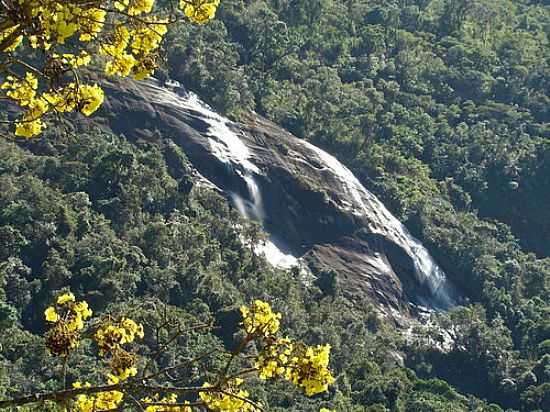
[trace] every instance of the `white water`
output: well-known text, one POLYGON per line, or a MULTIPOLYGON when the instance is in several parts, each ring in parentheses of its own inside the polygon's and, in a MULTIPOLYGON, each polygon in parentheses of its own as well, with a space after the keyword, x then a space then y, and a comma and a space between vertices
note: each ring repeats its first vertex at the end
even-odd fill
MULTIPOLYGON (((255 176, 261 174, 259 168, 252 163, 249 149, 235 133, 228 126, 228 120, 216 113, 193 93, 189 93, 187 97, 179 96, 172 92, 153 84, 153 88, 159 93, 152 99, 164 104, 171 104, 200 114, 202 120, 209 124, 207 134, 212 154, 229 167, 245 181, 248 192, 248 200, 237 193, 230 194, 235 206, 242 216, 248 219, 263 222, 265 215, 261 192, 255 176)), ((285 253, 281 248, 277 246, 273 239, 267 239, 255 246, 254 251, 259 255, 264 255, 267 261, 276 267, 289 268, 299 265, 298 258, 289 253, 285 253)))
POLYGON ((251 173, 245 173, 243 177, 247 185, 247 187, 251 201, 250 202, 250 216, 247 218, 259 221, 259 222, 263 222, 265 215, 263 203, 263 199, 261 194, 260 189, 254 177, 251 173))
MULTIPOLYGON (((455 294, 454 287, 423 245, 411 235, 404 225, 388 211, 382 203, 360 183, 350 170, 340 163, 336 158, 317 147, 305 141, 300 142, 315 153, 346 191, 346 202, 341 206, 357 216, 367 216, 370 231, 388 236, 388 231, 393 241, 404 249, 413 260, 418 282, 428 288, 432 295, 429 302, 424 302, 428 306, 447 308, 455 304, 455 294)), ((258 167, 252 163, 249 149, 228 125, 229 121, 215 112, 192 93, 185 97, 180 96, 157 85, 151 84, 158 94, 152 98, 163 104, 170 104, 199 113, 201 117, 209 126, 207 134, 212 152, 219 160, 233 169, 245 182, 249 193, 248 200, 236 193, 231 194, 234 204, 244 217, 262 222, 265 216, 261 191, 254 176, 262 174, 258 167)), ((257 253, 263 253, 268 261, 275 266, 288 267, 298 265, 299 261, 295 256, 285 253, 272 240, 268 240, 265 244, 256 246, 257 253)))
MULTIPOLYGON (((431 303, 444 308, 454 306, 456 293, 454 287, 423 245, 419 242, 397 218, 391 214, 381 201, 364 187, 350 170, 342 164, 333 156, 319 148, 303 140, 303 144, 316 153, 326 166, 340 182, 345 189, 351 202, 345 206, 357 216, 363 216, 368 215, 371 223, 369 229, 374 233, 387 235, 388 231, 392 236, 392 240, 404 249, 413 260, 417 279, 419 283, 429 289, 435 301, 431 303), (373 209, 377 215, 373 217, 373 209), (366 205, 365 200, 369 203, 370 207, 366 205)), ((423 303, 430 306, 428 302, 423 303)))
POLYGON ((289 269, 296 266, 300 266, 299 260, 292 254, 283 252, 283 250, 276 245, 272 239, 267 239, 255 247, 255 252, 259 255, 263 254, 269 262, 278 267, 282 268, 289 269))

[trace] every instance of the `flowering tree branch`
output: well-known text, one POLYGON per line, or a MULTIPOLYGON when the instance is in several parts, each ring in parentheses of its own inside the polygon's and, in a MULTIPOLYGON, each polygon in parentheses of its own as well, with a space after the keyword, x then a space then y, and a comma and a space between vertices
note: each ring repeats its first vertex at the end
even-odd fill
POLYGON ((102 64, 106 76, 132 77, 137 80, 142 80, 152 75, 157 67, 157 59, 168 27, 185 16, 191 23, 202 24, 212 20, 221 0, 180 0, 178 8, 173 3, 171 9, 155 11, 155 0, 4 0, 0 10, 0 97, 9 99, 23 110, 23 115, 15 121, 15 135, 29 137, 39 135, 46 126, 43 120, 49 113, 64 113, 78 111, 89 117, 102 105, 104 98, 103 90, 96 84, 90 85, 79 81, 78 73, 82 67, 102 64))
MULTIPOLYGON (((71 354, 76 351, 82 339, 91 339, 97 346, 100 359, 108 362, 107 383, 95 385, 73 381, 73 388, 28 395, 17 398, 0 400, 0 409, 49 402, 65 406, 72 405, 71 410, 82 412, 100 412, 120 410, 129 403, 136 405, 144 412, 169 411, 176 407, 179 412, 191 412, 193 406, 201 405, 212 411, 225 412, 265 412, 264 406, 260 403, 253 401, 245 387, 245 379, 254 374, 265 380, 282 378, 302 389, 309 396, 324 392, 334 380, 328 368, 330 346, 309 347, 300 342, 277 338, 282 314, 273 312, 269 304, 258 300, 249 306, 240 307, 243 319, 241 324, 246 334, 234 350, 226 351, 221 347, 210 350, 189 359, 151 373, 146 371, 155 364, 154 360, 171 345, 175 345, 185 330, 177 324, 176 332, 168 335, 167 340, 160 344, 161 329, 165 328, 167 333, 174 325, 165 311, 160 326, 156 328, 157 351, 150 356, 142 373, 138 375, 136 354, 127 347, 145 336, 143 325, 127 317, 115 318, 109 315, 101 317, 89 327, 90 331, 85 334, 86 324, 93 314, 86 301, 77 301, 74 295, 69 292, 58 297, 54 305, 45 309, 44 316, 50 328, 45 336, 45 346, 50 354, 61 359, 65 370, 71 354), (219 370, 206 367, 203 376, 187 377, 190 382, 202 381, 202 386, 181 384, 163 383, 161 378, 168 376, 168 372, 192 365, 199 365, 215 354, 222 354, 229 357, 219 370), (243 356, 253 341, 260 350, 257 356, 243 356), (237 367, 233 366, 238 357, 243 362, 237 367), (195 396, 195 400, 189 401, 191 395, 195 396)), ((211 328, 212 324, 197 324, 186 330, 195 332, 211 328)))

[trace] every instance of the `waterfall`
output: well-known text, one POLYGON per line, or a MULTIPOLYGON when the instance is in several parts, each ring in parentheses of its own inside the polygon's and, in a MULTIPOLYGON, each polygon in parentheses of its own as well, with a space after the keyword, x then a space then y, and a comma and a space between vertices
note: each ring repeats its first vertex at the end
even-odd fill
POLYGON ((255 178, 251 173, 245 172, 243 178, 246 183, 250 199, 250 212, 248 218, 259 221, 259 222, 263 222, 265 215, 262 196, 258 185, 255 178))
MULTIPOLYGON (((242 216, 250 220, 254 220, 262 224, 265 217, 262 194, 256 176, 262 174, 257 166, 250 160, 251 156, 249 149, 237 135, 234 131, 229 128, 227 119, 214 112, 211 108, 199 99, 197 95, 191 93, 185 98, 177 99, 177 105, 199 113, 201 117, 209 126, 207 133, 210 147, 213 154, 243 180, 246 185, 248 193, 246 198, 235 192, 229 194, 235 206, 242 216)), ((258 255, 263 254, 268 262, 277 267, 288 268, 299 265, 299 259, 287 251, 283 243, 270 236, 255 247, 255 251, 258 255)))
MULTIPOLYGON (((414 275, 418 283, 430 292, 425 298, 419 296, 420 303, 431 308, 446 309, 456 304, 458 293, 443 271, 437 264, 427 250, 407 229, 396 217, 392 215, 379 199, 366 189, 349 169, 342 164, 333 156, 305 141, 296 139, 296 143, 303 146, 307 154, 318 160, 322 167, 320 173, 329 173, 331 178, 339 182, 339 189, 345 193, 338 193, 338 199, 333 199, 338 207, 351 213, 363 222, 371 233, 380 234, 401 248, 412 260, 414 267, 414 275)), ((247 193, 229 193, 234 204, 243 217, 263 223, 265 216, 264 204, 258 178, 263 172, 252 162, 253 157, 248 147, 243 141, 229 126, 231 122, 215 112, 192 93, 182 96, 165 89, 151 82, 150 87, 156 92, 150 96, 153 101, 163 104, 173 105, 198 114, 201 120, 208 124, 206 135, 212 153, 236 175, 240 177, 247 189, 247 193)), ((286 252, 283 244, 277 241, 271 236, 265 243, 256 247, 256 252, 264 254, 267 260, 275 266, 290 267, 299 264, 298 258, 286 252)), ((309 164, 310 160, 301 153, 298 160, 309 164)))
POLYGON ((331 155, 319 148, 303 140, 303 145, 318 155, 323 162, 325 167, 333 173, 334 177, 338 179, 347 193, 346 198, 350 200, 344 207, 351 211, 354 215, 361 217, 367 215, 368 219, 369 230, 373 233, 383 234, 389 232, 393 241, 405 250, 414 262, 416 280, 429 290, 431 295, 430 302, 421 302, 427 306, 434 306, 438 308, 446 309, 456 304, 457 291, 453 284, 449 281, 444 272, 437 264, 428 251, 386 207, 380 200, 363 186, 351 171, 331 155), (372 212, 374 208, 374 216, 372 212))
POLYGON ((248 193, 248 198, 243 197, 239 193, 233 192, 229 194, 235 206, 241 215, 247 219, 256 221, 261 223, 264 221, 265 215, 263 204, 263 199, 261 195, 260 189, 253 175, 246 170, 242 176, 241 176, 246 184, 248 193))

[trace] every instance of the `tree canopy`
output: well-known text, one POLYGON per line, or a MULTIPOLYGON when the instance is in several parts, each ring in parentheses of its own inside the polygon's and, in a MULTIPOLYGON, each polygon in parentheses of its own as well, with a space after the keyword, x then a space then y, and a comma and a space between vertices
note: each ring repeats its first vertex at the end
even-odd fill
POLYGON ((15 123, 16 136, 30 137, 40 134, 45 126, 42 118, 48 114, 59 114, 76 111, 88 116, 95 112, 103 102, 104 92, 97 83, 89 83, 88 74, 80 69, 93 64, 102 65, 107 76, 132 77, 137 80, 142 80, 153 74, 159 57, 159 48, 170 24, 177 22, 181 14, 193 23, 204 24, 213 18, 221 0, 180 0, 179 7, 163 7, 161 11, 154 10, 155 0, 90 1, 86 0, 58 1, 54 0, 3 1, 0 10, 0 74, 4 80, 0 85, 0 98, 9 100, 25 111, 15 123))

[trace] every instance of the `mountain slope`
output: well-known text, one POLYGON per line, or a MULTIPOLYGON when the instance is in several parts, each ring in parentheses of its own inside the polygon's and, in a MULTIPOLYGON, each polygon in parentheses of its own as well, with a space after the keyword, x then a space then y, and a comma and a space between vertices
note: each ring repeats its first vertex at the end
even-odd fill
POLYGON ((213 112, 194 96, 185 94, 180 87, 175 90, 148 82, 122 85, 118 83, 104 86, 111 98, 105 111, 111 114, 105 121, 107 128, 134 138, 142 136, 150 141, 158 140, 156 136, 170 137, 187 155, 199 173, 221 190, 245 216, 261 222, 269 233, 316 272, 333 270, 336 274, 336 281, 346 295, 374 304, 387 313, 417 311, 415 304, 446 308, 456 304, 459 293, 423 247, 374 195, 367 191, 348 169, 327 153, 253 114, 245 124, 233 123, 213 112), (144 104, 148 111, 133 110, 144 104))

